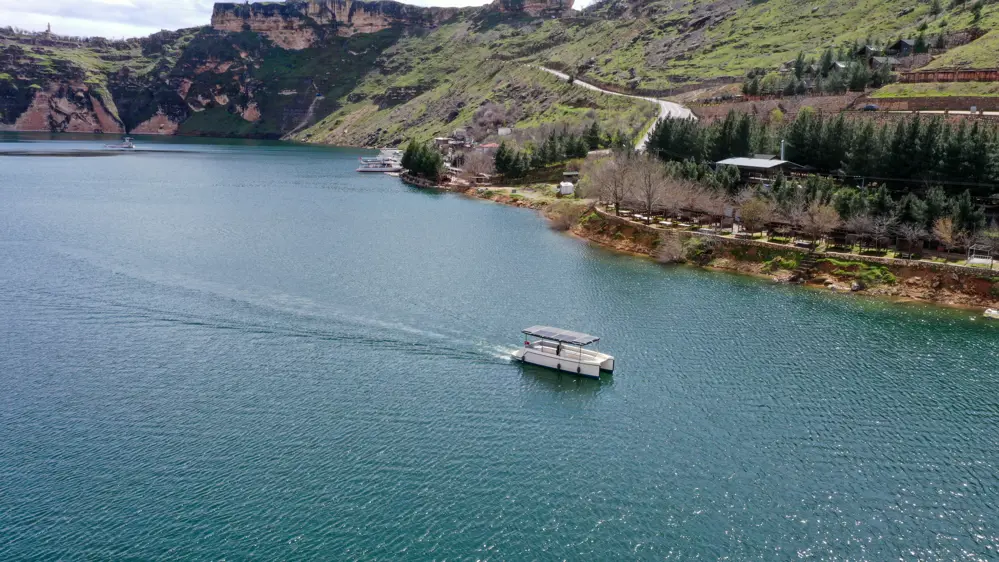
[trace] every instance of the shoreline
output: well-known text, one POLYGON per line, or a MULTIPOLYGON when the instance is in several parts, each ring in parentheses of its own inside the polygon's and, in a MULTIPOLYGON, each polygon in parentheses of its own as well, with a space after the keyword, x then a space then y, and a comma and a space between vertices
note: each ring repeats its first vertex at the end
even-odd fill
MULTIPOLYGON (((977 312, 999 307, 999 270, 984 270, 978 271, 928 262, 887 263, 893 260, 879 260, 866 256, 817 252, 789 247, 766 247, 768 243, 740 240, 685 231, 656 229, 612 216, 607 217, 591 203, 569 199, 587 205, 585 216, 564 232, 570 236, 600 248, 634 257, 656 261, 655 251, 663 236, 695 237, 712 240, 717 249, 706 263, 687 263, 705 270, 745 275, 776 283, 790 283, 794 270, 779 267, 771 268, 768 264, 781 262, 775 256, 792 254, 801 257, 811 254, 818 257, 820 263, 804 280, 795 283, 810 289, 847 293, 889 300, 893 302, 928 304, 977 312), (860 279, 859 270, 865 267, 876 273, 890 272, 893 282, 864 284, 858 290, 851 285, 860 279)), ((532 209, 551 221, 548 209, 555 201, 566 200, 546 197, 526 197, 521 193, 522 187, 489 187, 454 190, 470 198, 511 206, 532 209)))

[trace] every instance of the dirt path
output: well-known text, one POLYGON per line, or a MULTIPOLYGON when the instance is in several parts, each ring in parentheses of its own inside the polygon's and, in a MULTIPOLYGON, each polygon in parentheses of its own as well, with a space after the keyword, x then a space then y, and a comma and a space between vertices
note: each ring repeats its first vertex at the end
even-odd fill
MULTIPOLYGON (((610 95, 614 95, 636 99, 644 100, 658 104, 660 108, 660 113, 658 119, 671 118, 679 118, 696 119, 690 109, 677 103, 653 98, 623 94, 606 90, 585 82, 577 78, 573 80, 573 84, 588 89, 610 95)), ((643 151, 646 146, 654 124, 654 122, 648 129, 636 145, 636 150, 643 151)), ((568 81, 569 77, 567 74, 541 66, 536 66, 536 68, 549 73, 564 80, 568 81)))

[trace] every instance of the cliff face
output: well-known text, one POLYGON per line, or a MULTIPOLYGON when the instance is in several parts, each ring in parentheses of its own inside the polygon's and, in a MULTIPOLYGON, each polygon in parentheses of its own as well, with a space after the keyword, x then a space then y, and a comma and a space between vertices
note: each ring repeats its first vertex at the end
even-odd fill
POLYGON ((494 0, 491 5, 493 9, 506 13, 525 13, 535 17, 552 16, 559 16, 571 10, 575 0, 494 0))
POLYGON ((29 51, 18 45, 0 46, 0 129, 30 131, 78 132, 93 133, 118 133, 124 130, 123 125, 106 104, 112 103, 108 96, 95 84, 89 83, 85 72, 66 61, 56 61, 45 64, 33 57, 29 51), (61 80, 53 81, 48 78, 53 74, 60 76, 61 80))
POLYGON ((215 30, 229 32, 251 31, 262 34, 284 49, 298 50, 312 47, 330 34, 346 37, 360 33, 375 33, 394 26, 405 27, 431 27, 460 13, 457 9, 419 7, 386 0, 369 2, 348 0, 309 0, 305 2, 288 2, 277 4, 251 4, 219 3, 215 5, 212 17, 212 26, 215 30))

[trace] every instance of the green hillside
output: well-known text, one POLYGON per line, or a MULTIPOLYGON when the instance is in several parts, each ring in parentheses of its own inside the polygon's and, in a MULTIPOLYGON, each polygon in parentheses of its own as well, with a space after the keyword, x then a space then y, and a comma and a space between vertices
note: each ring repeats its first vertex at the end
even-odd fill
POLYGON ((994 69, 999 68, 999 31, 993 30, 969 44, 961 46, 951 50, 936 58, 924 68, 926 69, 949 68, 974 69, 994 69))
POLYGON ((302 140, 350 144, 396 143, 408 137, 427 138, 484 121, 476 116, 486 104, 507 118, 507 124, 522 128, 537 127, 546 123, 582 125, 596 120, 606 131, 618 131, 633 136, 649 125, 659 112, 654 104, 617 96, 610 96, 573 86, 546 73, 528 66, 531 57, 503 60, 528 53, 537 46, 529 42, 539 37, 523 29, 517 21, 500 24, 474 17, 442 26, 429 34, 407 37, 383 53, 376 66, 343 99, 344 106, 298 136, 302 140), (405 94, 393 100, 386 93, 401 91, 405 94))
MULTIPOLYGON (((0 124, 10 125, 28 108, 36 92, 60 83, 70 85, 57 95, 79 96, 82 88, 98 98, 128 130, 164 118, 180 133, 278 138, 290 134, 300 140, 365 145, 389 143, 413 136, 427 138, 462 127, 495 128, 502 125, 525 129, 550 123, 583 124, 596 121, 605 129, 635 136, 655 117, 655 106, 641 101, 599 94, 563 83, 529 65, 550 65, 592 82, 625 91, 652 91, 665 95, 714 80, 740 83, 749 71, 773 72, 800 52, 813 59, 832 47, 840 57, 851 45, 867 43, 884 46, 900 38, 923 37, 926 42, 967 35, 973 27, 989 33, 937 56, 928 67, 995 68, 999 57, 999 5, 964 2, 843 0, 809 4, 798 0, 606 0, 587 9, 556 18, 500 13, 489 7, 463 9, 430 26, 399 24, 375 33, 338 37, 332 28, 317 31, 318 42, 305 50, 285 50, 257 32, 220 32, 208 27, 157 34, 145 39, 121 42, 101 40, 75 41, 40 35, 24 37, 0 28, 0 124)), ((875 95, 922 96, 993 95, 991 84, 891 85, 875 95)))

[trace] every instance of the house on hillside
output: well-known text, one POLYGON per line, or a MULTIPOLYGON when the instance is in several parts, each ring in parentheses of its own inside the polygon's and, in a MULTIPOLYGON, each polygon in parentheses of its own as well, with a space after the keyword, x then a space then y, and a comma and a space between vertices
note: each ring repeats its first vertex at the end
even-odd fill
POLYGON ((878 48, 871 45, 861 45, 853 54, 854 58, 860 59, 867 60, 873 57, 880 56, 883 54, 881 49, 878 48))
POLYGON ((761 158, 736 157, 725 159, 715 163, 716 169, 722 166, 734 166, 738 168, 744 181, 762 181, 776 177, 780 173, 788 174, 795 171, 801 171, 803 167, 788 161, 771 157, 766 159, 766 155, 758 155, 765 157, 761 158))
POLYGON ((892 56, 908 56, 914 54, 915 50, 916 41, 912 39, 900 39, 888 47, 886 51, 887 55, 892 56))
POLYGON ((902 64, 900 60, 894 57, 887 57, 889 56, 881 57, 879 56, 870 58, 870 67, 875 70, 884 66, 888 66, 889 70, 894 71, 902 64))

